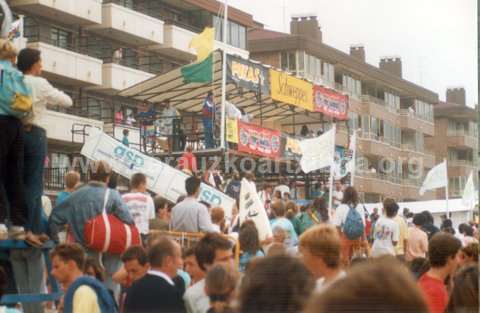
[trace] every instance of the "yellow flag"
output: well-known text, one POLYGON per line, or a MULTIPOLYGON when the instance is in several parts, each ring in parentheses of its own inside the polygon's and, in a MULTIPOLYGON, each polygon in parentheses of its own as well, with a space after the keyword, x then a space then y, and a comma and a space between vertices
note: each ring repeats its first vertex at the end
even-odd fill
POLYGON ((203 32, 198 35, 191 40, 189 47, 195 49, 197 53, 197 62, 205 60, 213 50, 214 34, 214 28, 206 27, 203 32))

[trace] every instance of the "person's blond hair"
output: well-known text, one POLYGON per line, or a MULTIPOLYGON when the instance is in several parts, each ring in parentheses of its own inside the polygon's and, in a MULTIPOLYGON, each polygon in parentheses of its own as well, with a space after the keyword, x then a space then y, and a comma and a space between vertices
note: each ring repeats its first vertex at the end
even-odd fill
POLYGON ((336 228, 327 224, 322 224, 310 228, 301 235, 299 241, 299 247, 307 250, 314 256, 321 258, 328 268, 334 268, 338 267, 340 263, 341 245, 340 237, 336 228))
POLYGON ((16 48, 10 40, 6 39, 0 38, 0 60, 10 60, 17 57, 18 52, 16 48))
POLYGON ((76 186, 80 181, 80 175, 78 172, 74 171, 68 171, 65 176, 65 184, 68 189, 74 189, 76 186))

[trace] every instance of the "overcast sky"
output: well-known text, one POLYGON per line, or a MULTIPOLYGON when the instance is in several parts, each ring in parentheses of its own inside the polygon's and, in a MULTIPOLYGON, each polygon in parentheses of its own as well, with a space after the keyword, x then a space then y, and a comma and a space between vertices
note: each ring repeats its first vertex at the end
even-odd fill
POLYGON ((364 44, 368 63, 377 66, 381 56, 401 56, 403 65, 403 74, 404 78, 438 93, 441 100, 445 99, 445 88, 461 86, 465 87, 467 95, 467 105, 473 106, 478 101, 477 82, 478 78, 477 67, 477 0, 471 0, 228 0, 228 4, 254 15, 254 19, 264 24, 266 28, 278 31, 289 32, 289 22, 292 15, 316 13, 322 29, 324 43, 348 53, 351 44, 364 44))

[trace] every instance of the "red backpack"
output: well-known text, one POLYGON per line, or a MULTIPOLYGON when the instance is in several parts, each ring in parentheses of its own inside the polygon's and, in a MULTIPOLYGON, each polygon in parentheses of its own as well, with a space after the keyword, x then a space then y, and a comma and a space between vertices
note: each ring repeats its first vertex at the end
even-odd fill
POLYGON ((127 250, 130 246, 137 245, 141 245, 141 239, 139 231, 134 224, 130 225, 126 224, 113 214, 106 214, 106 207, 110 191, 111 189, 107 188, 104 199, 102 213, 86 222, 84 226, 84 238, 85 244, 89 249, 100 252, 107 252, 113 254, 121 254, 127 250))

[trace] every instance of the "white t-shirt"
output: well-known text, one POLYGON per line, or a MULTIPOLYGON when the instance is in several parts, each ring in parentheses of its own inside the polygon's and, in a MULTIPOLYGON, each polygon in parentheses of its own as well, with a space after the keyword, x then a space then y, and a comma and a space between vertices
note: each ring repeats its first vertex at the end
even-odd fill
MULTIPOLYGON (((335 226, 342 227, 346 220, 348 214, 349 208, 349 206, 345 204, 340 204, 335 211, 335 213, 333 219, 333 223, 335 226)), ((365 212, 360 204, 358 204, 355 209, 356 209, 362 218, 363 223, 365 226, 365 215, 364 217, 365 212)))
POLYGON ((339 190, 341 191, 334 190, 332 194, 332 198, 333 197, 337 198, 333 200, 334 207, 340 205, 343 198, 343 191, 339 190))
POLYGON ((153 200, 150 195, 144 193, 136 192, 131 192, 133 193, 128 193, 122 196, 122 198, 127 205, 130 211, 130 213, 140 233, 145 235, 149 233, 149 220, 155 218, 155 208, 153 200))
POLYGON ((395 255, 395 250, 393 242, 399 242, 399 224, 393 219, 385 216, 381 216, 377 221, 375 225, 374 234, 374 242, 372 248, 372 257, 376 257, 387 254, 395 255))

